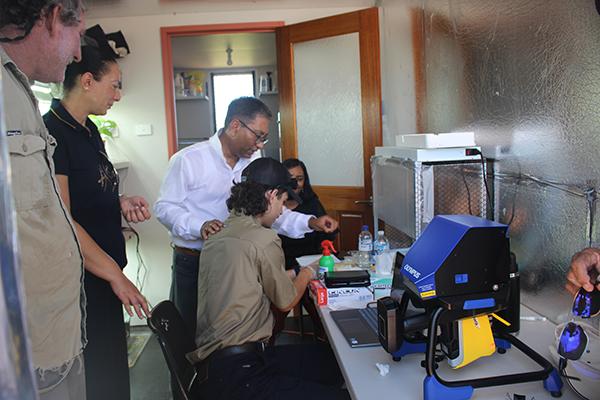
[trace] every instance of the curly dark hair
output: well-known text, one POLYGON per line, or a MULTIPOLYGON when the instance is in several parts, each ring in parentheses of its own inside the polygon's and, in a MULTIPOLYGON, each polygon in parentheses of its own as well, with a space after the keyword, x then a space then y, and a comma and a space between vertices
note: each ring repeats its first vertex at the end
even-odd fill
MULTIPOLYGON (((245 215, 256 216, 266 212, 269 205, 264 193, 274 188, 262 184, 250 181, 244 181, 246 182, 235 183, 231 190, 231 195, 226 202, 228 208, 230 212, 234 211, 245 215)), ((286 191, 277 189, 277 195, 280 196, 286 191)))
POLYGON ((61 7, 60 14, 60 18, 62 23, 67 26, 76 26, 80 21, 81 15, 85 10, 84 0, 0 0, 0 30, 8 26, 14 26, 17 30, 23 33, 14 38, 0 37, 0 42, 12 42, 21 40, 28 36, 36 22, 44 16, 50 15, 56 7, 61 7))

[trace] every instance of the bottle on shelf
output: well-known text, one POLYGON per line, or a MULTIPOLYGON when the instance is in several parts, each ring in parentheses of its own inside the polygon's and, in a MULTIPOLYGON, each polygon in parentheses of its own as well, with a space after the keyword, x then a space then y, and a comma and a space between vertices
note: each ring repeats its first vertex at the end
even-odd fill
POLYGON ((367 270, 371 268, 371 253, 373 249, 373 239, 371 234, 367 225, 363 225, 358 239, 358 259, 356 263, 359 268, 367 270))
POLYGON ((268 92, 268 87, 267 76, 265 75, 261 75, 259 79, 259 91, 260 93, 264 93, 268 92))
POLYGON ((272 92, 273 90, 273 86, 272 75, 271 77, 272 72, 268 71, 266 72, 267 76, 267 90, 268 92, 272 92))
POLYGON ((178 73, 176 74, 175 75, 175 90, 176 96, 182 96, 184 95, 185 83, 183 75, 183 73, 178 73))
POLYGON ((385 232, 383 230, 379 230, 377 233, 377 238, 373 245, 374 255, 376 256, 384 253, 389 250, 389 242, 385 236, 385 232))

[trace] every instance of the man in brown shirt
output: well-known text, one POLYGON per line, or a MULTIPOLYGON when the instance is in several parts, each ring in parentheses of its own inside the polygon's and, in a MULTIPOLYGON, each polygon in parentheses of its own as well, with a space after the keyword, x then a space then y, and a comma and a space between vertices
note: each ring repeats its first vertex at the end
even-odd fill
POLYGON ((2 63, 2 91, 5 109, 5 125, 10 156, 12 184, 20 252, 21 273, 24 284, 29 340, 41 400, 85 400, 85 384, 81 354, 85 341, 85 296, 82 289, 83 262, 72 222, 57 190, 52 157, 56 142, 46 129, 37 106, 37 101, 29 87, 31 79, 46 82, 62 82, 67 64, 80 58, 80 39, 85 27, 82 2, 78 0, 50 0, 44 1, 9 0, 3 1, 0 16, 0 59, 2 63))
POLYGON ((226 205, 231 213, 222 230, 207 239, 201 254, 198 287, 198 312, 196 342, 198 348, 187 356, 196 365, 201 398, 220 399, 345 399, 349 398, 348 392, 340 388, 343 381, 331 349, 323 344, 266 347, 266 343, 271 335, 274 322, 270 304, 283 311, 288 311, 297 304, 309 281, 316 277, 316 266, 302 268, 293 282, 284 270, 284 258, 280 239, 270 227, 280 214, 288 195, 298 197, 292 192, 293 182, 287 170, 279 161, 268 158, 261 158, 252 162, 242 173, 243 182, 234 185, 226 205))

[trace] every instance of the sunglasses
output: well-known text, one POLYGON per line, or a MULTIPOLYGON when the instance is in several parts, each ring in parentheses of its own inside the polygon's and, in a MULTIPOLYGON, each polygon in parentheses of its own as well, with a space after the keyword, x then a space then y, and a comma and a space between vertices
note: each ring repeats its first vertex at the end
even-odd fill
MULTIPOLYGON (((571 321, 565 325, 559 339, 557 352, 564 360, 579 360, 586 351, 589 339, 583 328, 575 322, 571 321)), ((596 287, 592 292, 588 292, 581 287, 574 298, 572 309, 572 313, 574 316, 587 319, 600 314, 600 292, 596 287)))
POLYGON ((573 322, 569 322, 565 326, 560 336, 557 352, 563 358, 567 360, 579 360, 586 351, 588 342, 589 340, 585 331, 581 326, 573 322))
POLYGON ((582 288, 581 287, 575 296, 573 304, 572 311, 573 315, 583 318, 590 318, 600 314, 600 291, 595 287, 593 291, 589 292, 582 288))
POLYGON ((292 189, 297 189, 298 185, 298 183, 296 179, 294 178, 290 178, 289 183, 286 185, 288 186, 292 189))
POLYGON ((296 189, 297 187, 297 182, 295 179, 291 179, 284 185, 279 185, 273 188, 280 190, 286 191, 291 189, 292 190, 296 189))

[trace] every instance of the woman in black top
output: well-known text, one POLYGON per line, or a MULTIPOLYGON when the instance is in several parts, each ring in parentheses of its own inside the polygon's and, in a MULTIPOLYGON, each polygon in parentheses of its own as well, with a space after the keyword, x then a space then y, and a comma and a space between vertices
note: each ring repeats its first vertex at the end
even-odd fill
MULTIPOLYGON (((318 218, 326 214, 325 210, 318 197, 312 188, 305 164, 301 161, 294 158, 284 160, 283 164, 288 170, 290 174, 297 182, 297 188, 293 190, 298 194, 302 201, 301 205, 292 199, 286 201, 285 206, 289 209, 302 213, 312 215, 318 218)), ((322 252, 321 243, 324 239, 334 241, 336 232, 328 234, 323 232, 314 231, 309 233, 305 234, 304 238, 297 239, 293 239, 286 236, 280 235, 285 258, 285 268, 289 270, 293 269, 298 273, 299 267, 296 258, 301 256, 318 254, 322 252)), ((324 329, 313 302, 308 296, 308 288, 300 302, 307 311, 313 323, 314 334, 318 337, 324 340, 325 336, 324 329)), ((285 318, 288 313, 274 312, 275 320, 275 324, 273 332, 273 340, 283 330, 285 318)))
POLYGON ((85 260, 86 323, 87 343, 84 352, 87 400, 130 399, 129 378, 126 337, 121 303, 125 306, 129 314, 133 316, 132 305, 139 317, 149 313, 146 299, 122 272, 126 264, 125 243, 121 228, 121 214, 130 222, 140 222, 150 218, 148 203, 141 197, 118 197, 118 175, 108 158, 98 130, 88 115, 104 115, 114 102, 120 99, 121 72, 113 56, 104 55, 95 47, 83 46, 81 62, 69 64, 65 74, 63 101, 54 99, 50 110, 43 118, 50 133, 56 138, 57 144, 54 154, 55 171, 62 199, 71 213, 85 260))
MULTIPOLYGON (((317 218, 326 214, 325 210, 318 197, 312 188, 305 164, 301 161, 295 158, 291 158, 284 161, 283 164, 298 184, 295 190, 299 195, 302 200, 301 205, 291 199, 286 202, 286 207, 291 210, 305 214, 313 215, 317 218)), ((286 269, 296 268, 298 265, 296 258, 301 256, 321 253, 321 242, 324 240, 334 240, 336 233, 328 233, 314 231, 306 234, 304 238, 294 239, 280 235, 285 256, 286 264, 286 269)))

